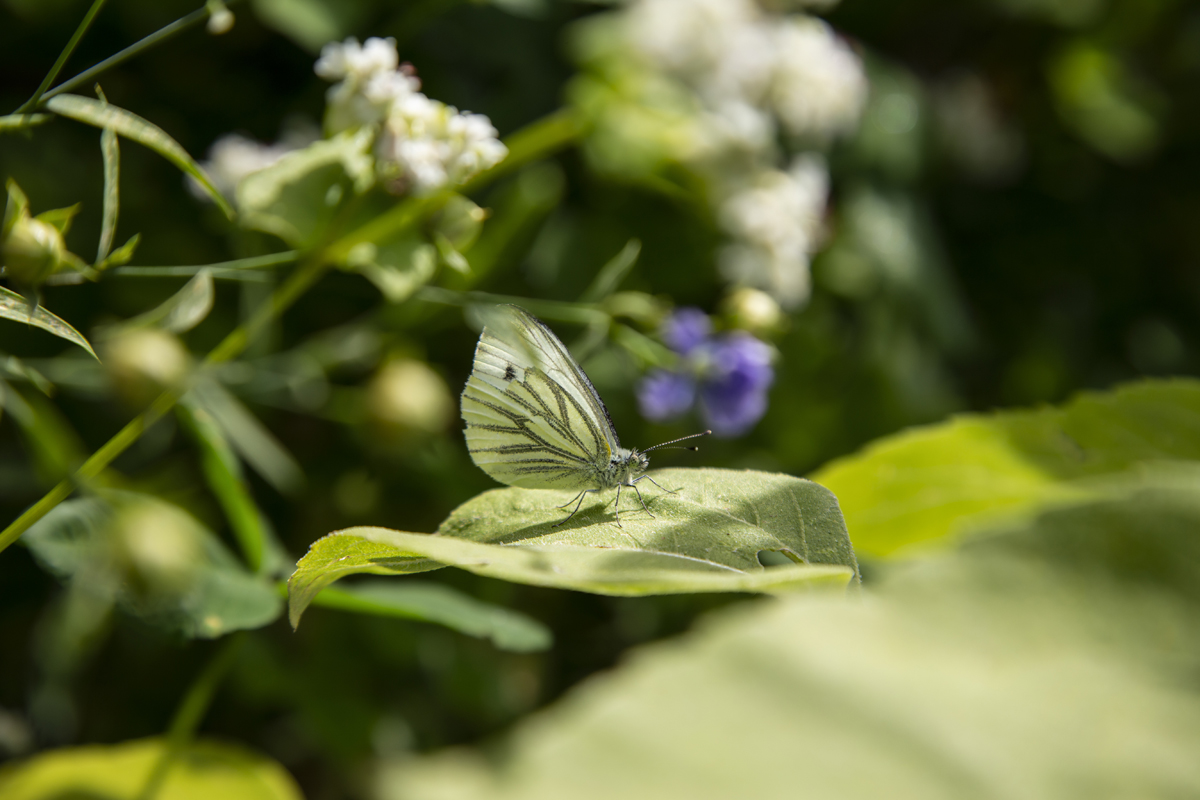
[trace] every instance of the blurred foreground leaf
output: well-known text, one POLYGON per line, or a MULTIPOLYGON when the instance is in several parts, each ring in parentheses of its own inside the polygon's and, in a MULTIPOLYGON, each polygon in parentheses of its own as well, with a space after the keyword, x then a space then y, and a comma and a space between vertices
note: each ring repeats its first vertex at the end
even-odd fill
POLYGON ((368 581, 339 589, 327 588, 313 602, 319 606, 355 612, 397 617, 438 624, 467 635, 491 640, 499 649, 517 652, 535 652, 549 648, 553 640, 551 632, 539 622, 517 612, 477 600, 447 586, 426 582, 368 581))
POLYGON ((1085 392, 1060 408, 959 416, 945 423, 914 429, 874 442, 859 454, 832 462, 812 477, 837 495, 858 552, 883 557, 914 544, 947 544, 946 539, 1005 515, 1032 511, 1045 504, 1068 502, 1106 491, 1107 484, 1094 479, 1119 473, 1141 462, 1200 459, 1200 380, 1146 380, 1107 392, 1085 392))
POLYGON ((371 140, 371 128, 365 127, 360 130, 343 132, 329 139, 317 141, 300 150, 289 153, 270 166, 251 174, 237 186, 237 202, 244 226, 274 234, 298 250, 310 247, 325 236, 336 214, 351 194, 365 192, 374 177, 372 159, 367 150, 371 140))
POLYGON ((36 326, 85 349, 90 355, 99 360, 90 342, 67 322, 40 306, 32 310, 30 304, 23 296, 0 286, 0 317, 36 326))
POLYGON ((235 630, 259 628, 278 618, 282 604, 271 583, 246 571, 207 528, 181 510, 160 500, 127 492, 106 491, 103 497, 78 498, 61 504, 28 530, 23 540, 43 566, 64 580, 76 580, 85 575, 91 585, 114 596, 126 611, 194 638, 215 638, 235 630))
POLYGON ((158 306, 123 323, 122 327, 143 327, 156 326, 173 333, 182 333, 190 330, 202 321, 212 309, 214 301, 214 288, 211 270, 202 269, 177 292, 158 306))
MULTIPOLYGON (((26 761, 7 765, 0 772, 0 795, 7 800, 40 800, 76 798, 80 800, 135 800, 165 746, 161 739, 147 739, 113 745, 93 745, 48 751, 26 761)), ((242 747, 211 741, 193 742, 176 756, 162 786, 155 796, 159 800, 302 800, 302 794, 289 773, 276 762, 242 747)))
POLYGON ((46 100, 45 107, 57 114, 106 130, 113 130, 120 135, 137 142, 157 152, 196 180, 213 201, 229 218, 233 218, 233 209, 183 147, 158 126, 131 112, 101 101, 77 95, 62 94, 46 100))
POLYGON ((638 595, 701 592, 778 592, 821 584, 841 586, 856 577, 857 566, 835 498, 815 483, 785 475, 714 469, 678 469, 654 472, 656 481, 679 494, 643 492, 654 517, 627 507, 619 528, 608 510, 615 492, 586 500, 582 511, 568 524, 560 527, 568 512, 555 508, 571 500, 572 492, 507 488, 486 492, 456 509, 433 536, 364 526, 334 533, 314 543, 289 582, 291 619, 294 625, 317 592, 337 579, 354 573, 409 574, 449 566, 508 581, 614 595, 638 595), (759 551, 781 552, 797 563, 766 569, 758 560, 759 551))
POLYGON ((1019 526, 973 543, 960 553, 894 567, 876 589, 860 599, 821 594, 784 597, 724 612, 684 640, 644 647, 616 671, 588 682, 551 709, 516 729, 497 760, 458 749, 383 770, 376 788, 377 800, 596 798, 696 799, 741 797, 768 798, 1061 798, 1191 797, 1200 795, 1200 700, 1193 677, 1200 662, 1200 625, 1195 610, 1200 582, 1200 471, 1192 469, 1167 482, 1157 475, 1118 497, 1046 513, 1032 527, 1019 526))

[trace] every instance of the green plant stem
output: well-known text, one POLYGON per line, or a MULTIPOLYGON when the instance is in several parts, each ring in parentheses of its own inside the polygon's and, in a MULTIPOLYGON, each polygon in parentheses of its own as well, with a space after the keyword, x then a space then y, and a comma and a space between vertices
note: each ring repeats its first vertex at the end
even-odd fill
POLYGON ((118 267, 110 271, 108 275, 128 277, 165 277, 192 276, 205 269, 212 270, 215 278, 220 276, 216 273, 231 273, 239 271, 253 270, 282 265, 296 261, 300 254, 296 251, 282 251, 282 252, 203 265, 155 266, 118 267))
POLYGON ((147 778, 137 800, 153 800, 164 782, 174 761, 191 741, 197 728, 207 711, 218 687, 233 663, 244 639, 243 635, 235 635, 226 642, 192 683, 176 711, 167 733, 165 746, 147 778))
MULTIPOLYGON (((45 93, 42 101, 86 84, 103 72, 139 54, 143 51, 205 20, 210 16, 207 5, 161 28, 115 54, 91 67, 45 93)), ((226 4, 233 5, 233 0, 226 4)))
POLYGON ((64 49, 31 98, 17 110, 17 113, 24 113, 34 110, 42 99, 43 95, 56 78, 63 67, 92 23, 95 17, 107 0, 94 0, 91 6, 64 49))
MULTIPOLYGON (((451 195, 448 191, 424 197, 409 199, 310 256, 289 277, 251 317, 228 334, 206 358, 205 365, 222 363, 236 357, 273 320, 289 307, 335 263, 339 263, 354 246, 364 241, 380 241, 419 221, 423 215, 437 209, 451 195)), ((60 483, 0 532, 0 553, 12 544, 30 527, 71 494, 75 487, 96 476, 138 439, 147 428, 175 406, 182 393, 179 389, 165 392, 84 462, 74 476, 60 483)), ((547 156, 576 140, 584 132, 576 117, 567 110, 548 115, 516 132, 505 140, 511 155, 500 164, 459 188, 461 192, 474 191, 522 165, 547 156)))
MULTIPOLYGON (((163 392, 151 405, 132 420, 82 464, 72 477, 59 483, 0 533, 0 551, 4 550, 59 503, 68 498, 77 486, 85 484, 97 475, 140 437, 142 433, 174 407, 182 392, 177 389, 163 392)), ((221 363, 237 356, 260 331, 318 280, 328 268, 328 262, 315 258, 304 263, 255 313, 251 318, 230 333, 205 359, 205 365, 221 363)))

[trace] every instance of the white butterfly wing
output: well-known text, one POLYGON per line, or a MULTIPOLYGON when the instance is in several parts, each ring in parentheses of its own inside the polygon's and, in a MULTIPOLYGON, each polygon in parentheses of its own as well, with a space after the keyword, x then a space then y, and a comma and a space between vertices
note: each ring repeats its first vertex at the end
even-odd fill
POLYGON ((461 397, 462 416, 466 424, 465 437, 474 463, 494 478, 504 484, 528 488, 597 489, 600 472, 607 467, 619 444, 606 410, 592 385, 561 342, 544 324, 522 309, 509 305, 498 307, 488 319, 476 349, 473 370, 461 397))

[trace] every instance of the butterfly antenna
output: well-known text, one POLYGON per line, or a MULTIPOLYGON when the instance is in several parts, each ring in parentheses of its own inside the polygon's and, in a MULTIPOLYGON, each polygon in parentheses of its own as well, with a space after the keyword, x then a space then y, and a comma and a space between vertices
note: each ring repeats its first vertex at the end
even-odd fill
POLYGON ((699 448, 694 446, 673 448, 668 447, 679 442, 711 434, 712 430, 707 430, 703 432, 693 434, 653 446, 642 451, 644 453, 659 449, 667 448, 672 449, 681 449, 695 451, 699 448))

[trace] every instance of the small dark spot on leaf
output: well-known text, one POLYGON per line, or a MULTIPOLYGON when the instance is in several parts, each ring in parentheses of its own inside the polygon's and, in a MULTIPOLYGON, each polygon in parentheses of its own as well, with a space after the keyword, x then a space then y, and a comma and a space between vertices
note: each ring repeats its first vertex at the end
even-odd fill
POLYGON ((504 376, 504 381, 511 381, 516 377, 516 373, 513 364, 507 364, 504 376))

